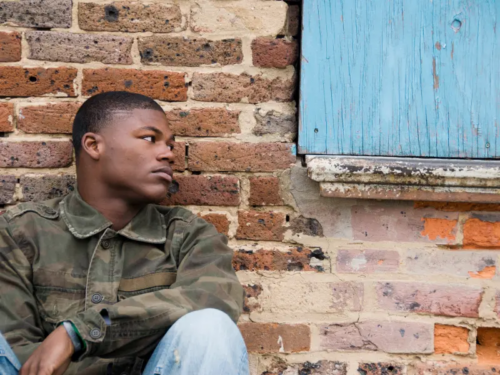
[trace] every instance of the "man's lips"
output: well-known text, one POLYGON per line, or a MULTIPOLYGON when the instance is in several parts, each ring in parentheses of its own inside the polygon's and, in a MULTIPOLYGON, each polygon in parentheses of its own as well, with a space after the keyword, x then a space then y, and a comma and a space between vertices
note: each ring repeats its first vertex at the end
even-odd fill
POLYGON ((172 172, 171 168, 165 167, 163 168, 158 169, 154 171, 153 172, 153 173, 163 179, 167 180, 168 182, 172 182, 172 172))

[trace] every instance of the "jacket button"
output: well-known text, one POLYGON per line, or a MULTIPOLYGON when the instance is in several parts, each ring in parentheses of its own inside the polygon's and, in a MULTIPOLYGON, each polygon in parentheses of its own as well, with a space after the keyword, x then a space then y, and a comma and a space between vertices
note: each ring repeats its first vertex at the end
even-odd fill
POLYGON ((94 304, 97 304, 103 301, 103 297, 100 293, 96 293, 92 295, 91 300, 94 304))
POLYGON ((95 328, 91 330, 90 333, 89 333, 92 338, 96 339, 100 337, 101 335, 101 331, 99 329, 95 328))
POLYGON ((103 240, 101 243, 101 247, 105 249, 106 249, 110 248, 111 244, 112 243, 108 240, 103 240))

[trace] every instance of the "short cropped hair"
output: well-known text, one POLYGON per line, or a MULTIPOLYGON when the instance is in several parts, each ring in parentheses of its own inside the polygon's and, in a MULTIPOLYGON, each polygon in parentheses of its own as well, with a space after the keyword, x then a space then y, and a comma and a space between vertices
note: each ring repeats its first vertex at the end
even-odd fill
POLYGON ((78 158, 82 147, 82 138, 87 132, 99 133, 113 118, 116 111, 131 111, 135 109, 149 109, 164 112, 160 105, 150 98, 146 96, 139 94, 122 91, 112 91, 95 95, 85 101, 76 114, 73 124, 72 137, 76 157, 78 158))

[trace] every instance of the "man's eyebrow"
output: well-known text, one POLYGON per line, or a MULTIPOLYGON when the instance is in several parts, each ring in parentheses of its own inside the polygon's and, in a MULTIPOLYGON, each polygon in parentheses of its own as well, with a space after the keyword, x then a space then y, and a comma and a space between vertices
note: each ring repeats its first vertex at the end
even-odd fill
POLYGON ((163 132, 159 129, 155 127, 151 126, 144 126, 146 127, 142 127, 141 130, 149 130, 155 132, 156 134, 163 135, 163 132))

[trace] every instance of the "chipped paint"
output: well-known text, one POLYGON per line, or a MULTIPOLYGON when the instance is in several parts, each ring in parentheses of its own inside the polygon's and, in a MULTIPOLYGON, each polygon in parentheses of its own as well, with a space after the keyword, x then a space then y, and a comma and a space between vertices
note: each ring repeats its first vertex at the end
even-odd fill
POLYGON ((472 278, 483 279, 492 279, 495 275, 496 271, 496 267, 494 266, 487 266, 483 268, 485 269, 476 272, 470 271, 468 272, 470 277, 472 278))

